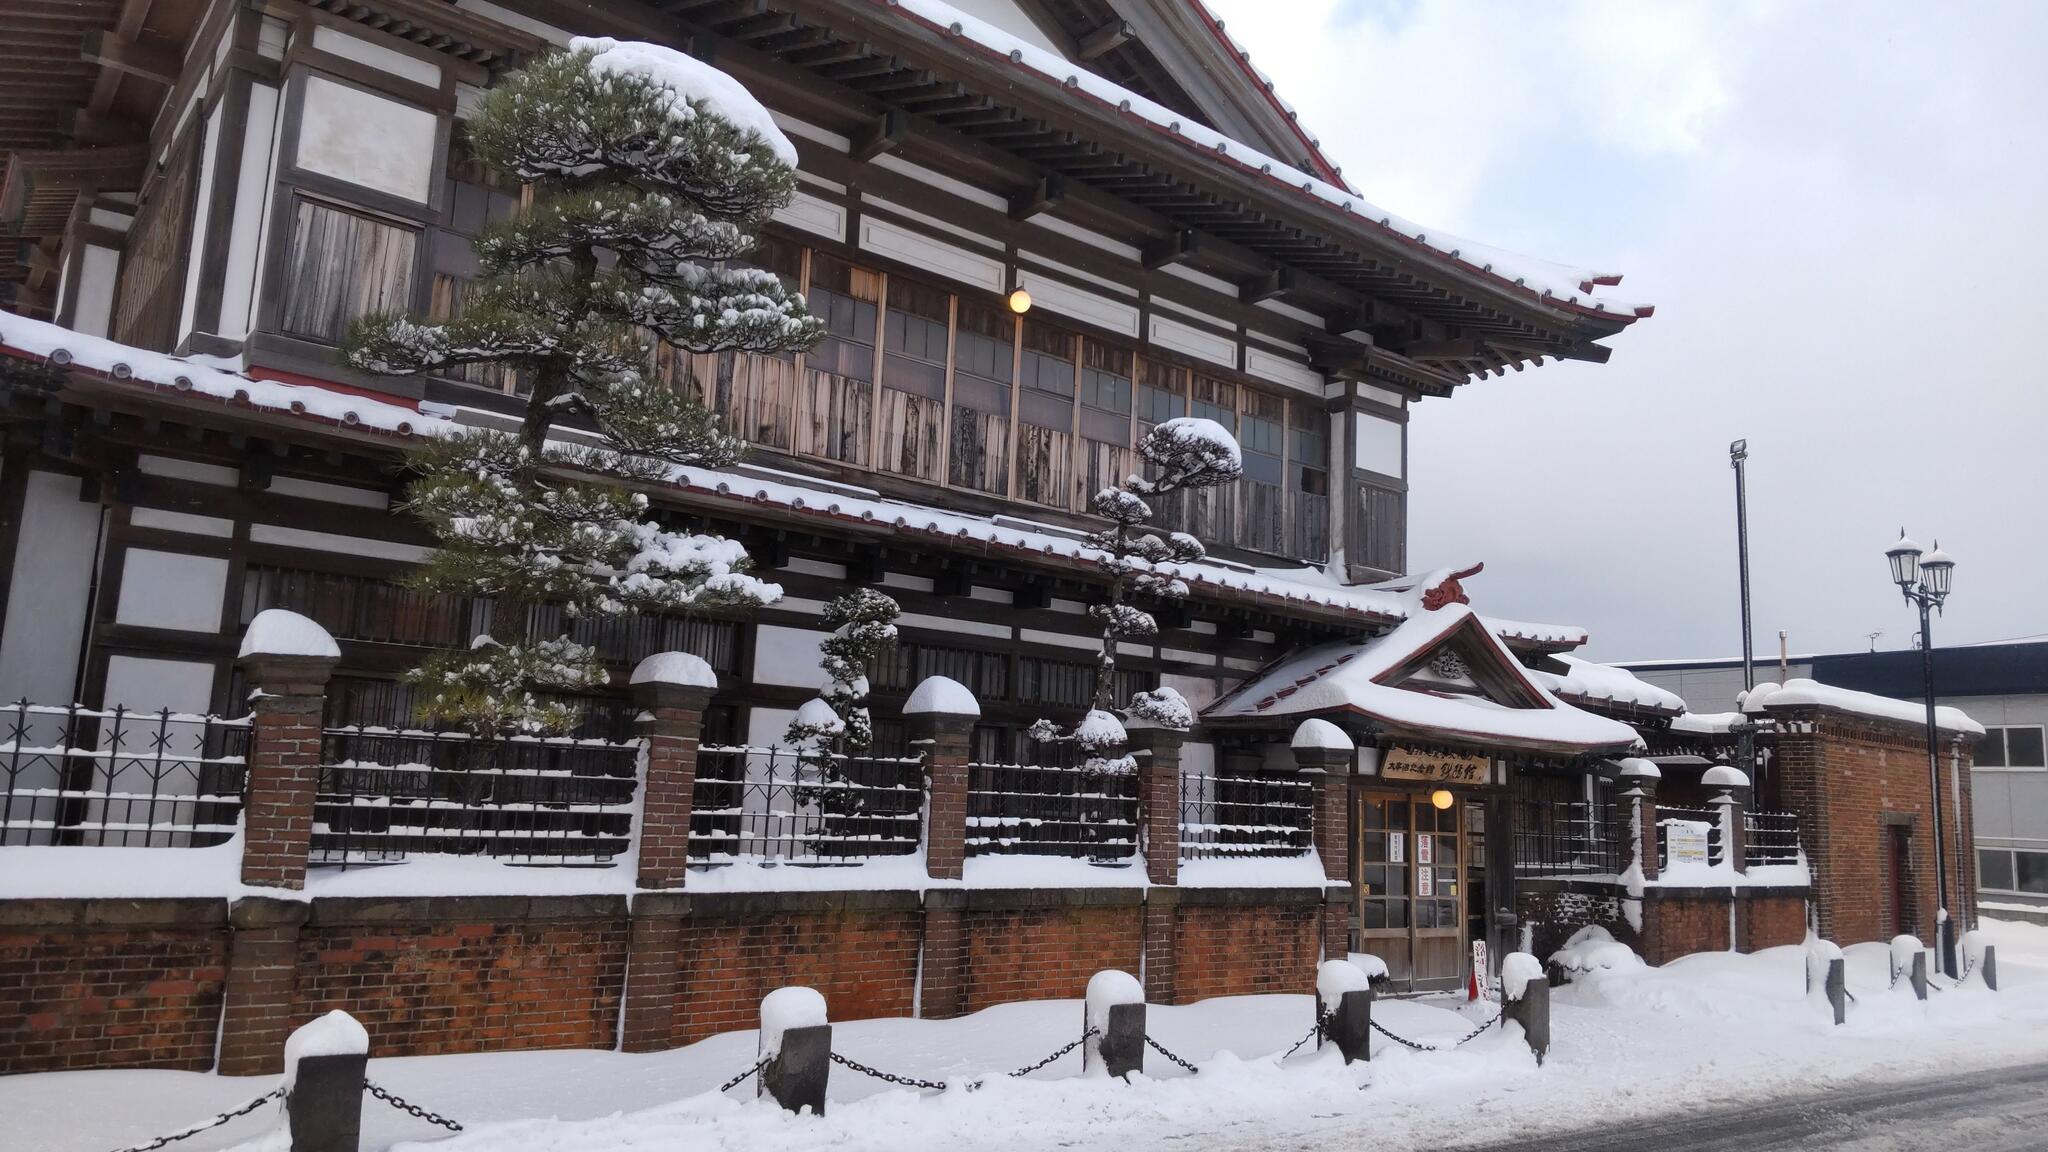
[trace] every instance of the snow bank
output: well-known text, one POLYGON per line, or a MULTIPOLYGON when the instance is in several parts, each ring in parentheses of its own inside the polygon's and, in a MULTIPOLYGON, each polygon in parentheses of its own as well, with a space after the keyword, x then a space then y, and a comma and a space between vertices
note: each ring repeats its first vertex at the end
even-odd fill
POLYGON ((284 1070, 282 1086, 288 1089, 295 1083, 299 1060, 308 1057, 367 1054, 369 1046, 367 1031, 353 1016, 336 1008, 298 1028, 287 1039, 284 1049, 284 1070))
POLYGON ((740 83, 722 71, 674 49, 661 45, 604 38, 577 37, 570 41, 571 51, 594 53, 587 67, 594 73, 637 76, 671 91, 670 113, 686 122, 697 116, 692 101, 763 142, 780 161, 793 168, 798 164, 798 153, 762 104, 740 83))
POLYGON ((1293 733, 1291 747, 1297 749, 1310 749, 1348 751, 1356 749, 1353 741, 1335 724, 1319 718, 1310 718, 1302 722, 1293 733))
POLYGON ((261 611, 252 620, 244 634, 238 656, 243 659, 255 655, 292 656, 339 659, 340 651, 332 636, 315 621, 298 613, 283 609, 274 608, 261 611))
POLYGON ((691 653, 676 651, 654 653, 644 659, 635 667, 630 680, 630 684, 654 683, 715 689, 719 686, 715 672, 705 660, 691 653))
POLYGON ((1551 955, 1550 962, 1570 973, 1588 973, 1598 971, 1626 972, 1644 969, 1648 966, 1632 949, 1614 940, 1608 929, 1598 925, 1586 925, 1573 934, 1562 948, 1551 955))
POLYGON ((812 988, 801 986, 785 986, 769 992, 760 1003, 760 1026, 757 1057, 770 1057, 778 1054, 784 1033, 791 1029, 828 1024, 827 1003, 823 995, 812 988))
POLYGON ((1182 861, 1178 877, 1178 886, 1185 888, 1221 887, 1232 888, 1322 888, 1341 881, 1328 881, 1320 855, 1312 850, 1298 855, 1261 857, 1215 857, 1182 861))
POLYGON ((1519 1001, 1529 983, 1547 980, 1542 965, 1533 954, 1518 951, 1510 953, 1502 958, 1501 977, 1504 998, 1508 1001, 1519 1001))
MULTIPOLYGON (((1877 718, 1925 726, 1925 705, 1826 685, 1810 679, 1792 678, 1781 685, 1771 682, 1760 683, 1740 698, 1745 713, 1758 713, 1776 707, 1817 706, 1877 718)), ((1985 729, 1961 709, 1942 705, 1935 710, 1937 726, 1950 731, 1981 736, 1985 729)))
POLYGON ((1352 952, 1347 955, 1348 961, 1366 974, 1369 980, 1384 981, 1390 979, 1390 972, 1384 959, 1374 954, 1352 952))
POLYGON ((931 676, 918 683, 903 708, 904 715, 937 714, 977 717, 981 714, 978 702, 972 691, 958 681, 944 676, 931 676))
POLYGON ((1371 987, 1370 979, 1365 971, 1348 960, 1326 960, 1318 966, 1316 987, 1319 1016, 1326 1016, 1337 1011, 1344 993, 1369 991, 1371 987))

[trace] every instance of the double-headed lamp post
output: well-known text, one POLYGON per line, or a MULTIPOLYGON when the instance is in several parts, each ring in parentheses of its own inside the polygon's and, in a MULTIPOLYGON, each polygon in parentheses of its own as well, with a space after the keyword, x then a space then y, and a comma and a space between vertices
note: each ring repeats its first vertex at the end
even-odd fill
POLYGON ((1887 551, 1892 577, 1907 600, 1917 605, 1919 610, 1933 830, 1932 840, 1937 891, 1937 938, 1938 962, 1943 972, 1954 978, 1957 972, 1954 928, 1948 912, 1947 871, 1944 849, 1939 733, 1937 728, 1930 611, 1939 611, 1950 593, 1955 563, 1937 544, 1933 551, 1923 553, 1919 546, 1905 536, 1903 528, 1899 540, 1887 551))

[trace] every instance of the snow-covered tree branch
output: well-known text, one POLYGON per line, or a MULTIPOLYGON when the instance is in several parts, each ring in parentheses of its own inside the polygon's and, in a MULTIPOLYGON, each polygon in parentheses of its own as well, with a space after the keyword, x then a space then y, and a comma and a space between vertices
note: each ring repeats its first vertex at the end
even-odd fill
POLYGON ((661 479, 673 465, 722 465, 744 449, 698 401, 646 375, 657 342, 691 353, 801 350, 823 333, 798 294, 770 273, 726 264, 755 248, 757 226, 793 194, 795 153, 763 107, 730 77, 691 57, 657 45, 582 39, 506 78, 484 98, 467 131, 481 163, 529 185, 533 194, 518 216, 489 226, 476 242, 481 273, 458 316, 441 322, 374 314, 355 324, 344 351, 354 365, 383 374, 420 374, 482 363, 513 369, 531 387, 517 434, 478 429, 447 438, 419 454, 408 506, 432 526, 442 546, 418 577, 422 586, 493 598, 491 629, 466 651, 440 653, 417 672, 422 719, 486 732, 559 730, 576 722, 575 709, 536 694, 585 689, 605 680, 593 653, 568 639, 529 636, 533 606, 558 603, 568 615, 674 611, 773 603, 781 589, 749 575, 745 552, 735 541, 671 530, 651 518, 646 498, 624 485, 661 479), (568 447, 550 436, 559 421, 594 431, 597 442, 568 447))

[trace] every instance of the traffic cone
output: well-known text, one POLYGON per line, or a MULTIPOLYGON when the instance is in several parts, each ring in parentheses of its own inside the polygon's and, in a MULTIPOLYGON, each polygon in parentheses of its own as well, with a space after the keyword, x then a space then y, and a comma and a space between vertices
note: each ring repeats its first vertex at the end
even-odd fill
POLYGON ((1477 1001, 1480 997, 1480 989, 1476 969, 1472 969, 1468 976, 1468 1002, 1477 1001))

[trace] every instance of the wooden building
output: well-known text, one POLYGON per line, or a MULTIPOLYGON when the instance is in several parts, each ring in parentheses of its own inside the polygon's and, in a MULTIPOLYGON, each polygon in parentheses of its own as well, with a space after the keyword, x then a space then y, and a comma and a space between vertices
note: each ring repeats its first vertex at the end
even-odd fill
MULTIPOLYGON (((397 512, 404 449, 440 420, 487 425, 516 410, 519 382, 476 371, 428 380, 371 378, 342 367, 332 347, 353 316, 383 308, 451 315, 477 269, 470 236, 519 200, 467 158, 464 116, 493 78, 576 34, 651 40, 682 48, 735 76, 772 109, 800 153, 800 190, 753 259, 802 287, 830 335, 799 357, 689 357, 657 365, 674 386, 697 391, 755 445, 747 463, 651 493, 667 517, 739 537, 787 597, 750 618, 640 619, 584 632, 622 672, 647 653, 683 647, 721 675, 708 732, 729 743, 770 744, 817 686, 817 608, 851 581, 884 588, 903 604, 903 644, 874 680, 885 742, 904 693, 933 673, 962 681, 981 699, 980 758, 1019 757, 1030 721, 1078 717, 1092 691, 1096 563, 1080 545, 1088 494, 1130 471, 1136 439, 1154 422, 1192 413, 1232 428, 1246 454, 1243 480, 1161 509, 1161 522, 1211 546, 1155 641, 1125 648, 1120 694, 1165 683, 1207 712, 1183 756, 1191 771, 1276 756, 1305 712, 1250 707, 1313 654, 1373 650, 1408 621, 1430 633, 1375 690, 1437 701, 1477 698, 1538 725, 1526 734, 1340 703, 1330 711, 1378 763, 1431 753, 1476 765, 1468 779, 1387 772, 1357 799, 1358 825, 1433 836, 1453 861, 1491 852, 1497 897, 1509 886, 1516 780, 1591 804, 1598 762, 1634 740, 1537 681, 1584 632, 1472 616, 1455 572, 1407 578, 1407 413, 1469 381, 1565 359, 1605 361, 1609 338, 1651 311, 1610 296, 1617 277, 1514 257, 1395 218, 1354 192, 1215 19, 1188 0, 678 0, 92 0, 27 7, 29 33, 0 42, 0 292, 6 439, 0 466, 0 550, 7 568, 0 691, 8 699, 226 713, 246 695, 232 668, 239 635, 257 611, 283 606, 316 618, 343 643, 331 722, 403 724, 410 706, 395 676, 427 648, 467 642, 489 605, 414 593, 399 582, 431 544, 424 528, 397 512), (1423 802, 1452 782, 1453 807, 1423 802)), ((1358 930, 1418 984, 1457 982, 1474 935, 1510 942, 1462 877, 1427 884, 1380 839, 1352 850, 1358 930)), ((615 734, 631 719, 622 692, 591 700, 591 731, 615 734)))

